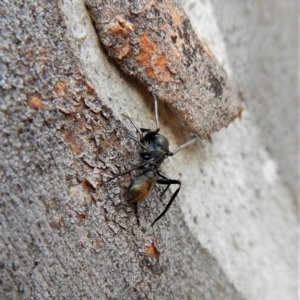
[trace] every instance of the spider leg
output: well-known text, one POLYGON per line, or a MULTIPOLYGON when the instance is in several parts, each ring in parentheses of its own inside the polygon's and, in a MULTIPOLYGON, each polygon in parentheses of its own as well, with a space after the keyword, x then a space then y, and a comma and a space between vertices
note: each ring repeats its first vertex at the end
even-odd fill
POLYGON ((198 138, 195 134, 194 138, 181 145, 174 150, 174 151, 169 153, 169 156, 173 156, 174 155, 182 149, 197 141, 198 138))
POLYGON ((138 144, 139 144, 141 148, 143 148, 148 154, 149 152, 149 150, 144 146, 146 145, 144 145, 138 140, 134 137, 130 135, 126 135, 127 137, 133 140, 138 144))
POLYGON ((157 129, 159 130, 160 127, 158 113, 158 103, 156 95, 155 96, 154 92, 151 92, 152 96, 154 100, 154 112, 156 124, 157 129))
POLYGON ((154 100, 154 113, 156 125, 156 129, 153 130, 141 128, 142 133, 143 132, 147 132, 146 133, 141 139, 142 144, 143 143, 150 140, 160 131, 160 127, 158 113, 158 101, 156 96, 152 91, 152 95, 154 100))
POLYGON ((172 196, 163 212, 155 219, 151 225, 152 226, 161 218, 163 217, 170 207, 175 199, 179 192, 181 187, 181 183, 179 180, 165 179, 159 179, 156 181, 158 184, 169 185, 174 184, 178 184, 179 186, 175 192, 172 196))
POLYGON ((126 174, 132 172, 132 171, 143 167, 150 163, 155 159, 153 158, 152 158, 147 161, 142 163, 141 164, 134 167, 130 169, 118 174, 114 176, 108 180, 102 183, 107 183, 118 177, 126 174))
POLYGON ((162 198, 163 196, 169 188, 170 187, 170 183, 164 190, 161 195, 160 197, 162 198))
MULTIPOLYGON (((166 175, 159 171, 157 171, 157 174, 161 177, 165 179, 171 180, 170 179, 167 175, 166 175)), ((160 197, 162 198, 163 196, 169 188, 171 184, 168 184, 167 186, 162 193, 160 197)))
MULTIPOLYGON (((144 128, 139 128, 135 121, 128 116, 129 115, 123 114, 124 116, 125 117, 130 120, 130 121, 135 128, 139 134, 140 136, 140 141, 142 145, 146 140, 152 139, 151 138, 158 133, 159 129, 152 130, 144 128), (145 136, 144 134, 145 132, 145 136)), ((136 141, 133 137, 129 136, 131 138, 136 141)), ((144 148, 143 145, 142 147, 144 148)))
POLYGON ((140 128, 137 126, 136 122, 127 115, 125 114, 123 114, 123 116, 130 120, 130 121, 140 135, 142 136, 142 132, 140 128))

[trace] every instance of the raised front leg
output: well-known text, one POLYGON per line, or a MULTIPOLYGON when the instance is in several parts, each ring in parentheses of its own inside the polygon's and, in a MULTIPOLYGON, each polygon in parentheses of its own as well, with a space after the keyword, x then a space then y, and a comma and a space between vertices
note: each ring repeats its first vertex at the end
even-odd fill
POLYGON ((194 138, 187 142, 183 144, 178 147, 172 152, 169 153, 169 156, 173 156, 174 155, 182 149, 190 145, 191 144, 195 143, 197 140, 198 138, 195 134, 194 138))

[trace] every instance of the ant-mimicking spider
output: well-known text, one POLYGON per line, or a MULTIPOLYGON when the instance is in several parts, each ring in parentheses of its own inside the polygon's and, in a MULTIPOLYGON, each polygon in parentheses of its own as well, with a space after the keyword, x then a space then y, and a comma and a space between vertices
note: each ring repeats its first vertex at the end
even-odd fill
POLYGON ((156 125, 156 129, 152 130, 138 127, 134 120, 132 120, 128 115, 127 117, 140 135, 140 140, 130 135, 126 136, 136 142, 142 149, 140 155, 143 161, 142 163, 130 169, 116 175, 103 183, 107 183, 118 177, 131 172, 137 169, 145 169, 142 173, 132 180, 132 181, 128 188, 127 199, 128 203, 137 203, 143 201, 148 195, 155 182, 167 186, 161 195, 161 198, 172 184, 180 185, 172 196, 163 212, 155 219, 151 225, 152 226, 161 218, 163 217, 170 207, 181 189, 181 181, 171 179, 166 175, 162 173, 159 169, 160 166, 167 157, 175 155, 178 152, 185 147, 197 141, 197 136, 176 148, 173 152, 169 152, 169 142, 166 137, 158 133, 160 129, 158 114, 158 102, 155 94, 152 91, 152 95, 154 100, 154 110, 156 125))

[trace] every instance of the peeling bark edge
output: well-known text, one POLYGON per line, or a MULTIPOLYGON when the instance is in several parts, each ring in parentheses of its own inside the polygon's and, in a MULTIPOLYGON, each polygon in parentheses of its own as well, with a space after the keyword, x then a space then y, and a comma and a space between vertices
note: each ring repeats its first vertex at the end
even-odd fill
POLYGON ((107 51, 108 55, 114 59, 125 73, 136 78, 146 85, 148 89, 156 93, 160 99, 168 104, 178 113, 181 120, 191 131, 196 133, 201 138, 208 138, 212 133, 226 126, 237 117, 241 115, 242 108, 236 93, 231 85, 225 72, 202 39, 198 37, 192 28, 189 20, 179 5, 172 1, 130 1, 124 0, 111 3, 97 0, 85 0, 86 5, 94 22, 99 39, 107 51))

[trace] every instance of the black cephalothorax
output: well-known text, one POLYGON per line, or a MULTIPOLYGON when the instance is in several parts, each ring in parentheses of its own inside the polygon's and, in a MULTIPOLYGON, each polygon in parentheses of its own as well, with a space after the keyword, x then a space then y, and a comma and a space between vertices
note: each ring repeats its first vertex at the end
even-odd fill
POLYGON ((196 135, 194 138, 180 146, 172 152, 169 151, 169 142, 167 138, 159 133, 160 130, 158 114, 157 99, 154 93, 152 93, 154 100, 154 107, 156 126, 155 130, 146 129, 138 127, 134 120, 126 116, 131 122, 139 134, 140 138, 138 139, 129 135, 128 137, 135 141, 141 148, 140 154, 143 161, 142 163, 111 178, 106 183, 120 176, 131 172, 137 169, 143 169, 142 173, 132 181, 128 188, 127 200, 131 203, 137 203, 144 200, 148 195, 155 182, 166 186, 161 196, 161 198, 172 184, 176 184, 179 186, 172 196, 163 212, 155 219, 151 226, 153 226, 167 211, 175 199, 179 192, 181 187, 181 181, 171 179, 160 171, 159 168, 162 163, 167 157, 172 156, 185 147, 193 143, 197 140, 196 135))

